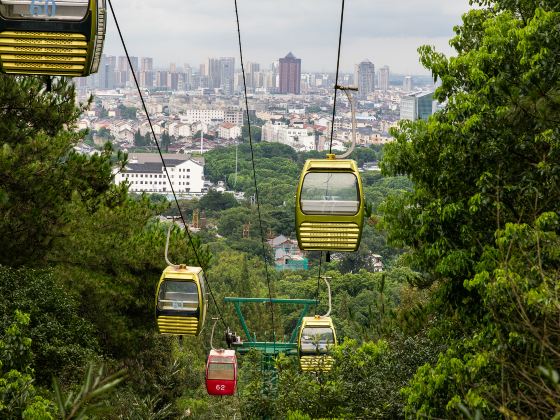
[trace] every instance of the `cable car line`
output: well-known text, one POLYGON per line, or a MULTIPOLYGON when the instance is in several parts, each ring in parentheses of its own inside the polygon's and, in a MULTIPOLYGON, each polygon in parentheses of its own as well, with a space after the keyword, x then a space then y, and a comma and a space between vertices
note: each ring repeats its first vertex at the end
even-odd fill
POLYGON ((194 252, 197 263, 206 277, 206 282, 208 285, 208 290, 216 307, 221 321, 225 328, 228 328, 227 324, 224 322, 221 309, 211 289, 210 282, 205 269, 203 267, 199 256, 195 246, 190 232, 176 195, 161 149, 160 145, 157 139, 147 107, 134 70, 131 61, 126 44, 119 25, 111 0, 107 0, 124 50, 126 55, 137 90, 153 136, 166 176, 170 185, 171 191, 181 219, 185 227, 189 242, 194 252))
POLYGON ((343 25, 344 12, 345 4, 345 0, 342 0, 341 11, 340 23, 339 34, 338 47, 337 60, 335 82, 334 95, 333 110, 331 128, 331 136, 329 150, 329 154, 332 154, 332 148, 334 132, 334 126, 336 111, 336 105, 338 86, 339 67, 340 61, 342 31, 343 25))
POLYGON ((245 74, 243 56, 239 17, 237 0, 234 0, 236 19, 238 39, 239 50, 243 81, 245 105, 248 127, 252 166, 255 191, 255 199, 257 206, 259 225, 261 237, 261 242, 265 267, 265 271, 269 295, 269 302, 271 310, 271 316, 273 335, 273 342, 276 343, 275 332, 275 326, 274 307, 272 301, 272 293, 268 268, 268 260, 265 245, 265 238, 262 223, 256 171, 251 129, 247 92, 246 78, 245 74))

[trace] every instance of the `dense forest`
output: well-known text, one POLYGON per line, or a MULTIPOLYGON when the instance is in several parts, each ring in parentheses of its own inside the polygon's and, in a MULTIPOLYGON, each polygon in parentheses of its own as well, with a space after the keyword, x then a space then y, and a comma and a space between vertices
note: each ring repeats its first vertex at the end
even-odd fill
MULTIPOLYGON (((204 366, 210 347, 211 320, 199 336, 181 339, 158 335, 154 317, 156 284, 165 266, 164 253, 167 225, 160 217, 178 212, 164 197, 130 195, 126 185, 113 185, 113 173, 125 165, 127 157, 107 144, 102 152, 88 157, 73 150, 87 133, 76 130, 76 121, 89 104, 76 105, 74 87, 69 79, 54 79, 50 93, 41 78, 0 76, 0 417, 8 419, 101 418, 161 419, 170 418, 515 418, 560 418, 560 70, 560 4, 555 0, 472 0, 477 7, 465 14, 451 42, 457 56, 448 58, 427 45, 419 48, 421 62, 441 84, 434 96, 446 106, 427 121, 402 122, 392 132, 395 141, 382 148, 359 148, 354 157, 358 162, 380 160, 383 173, 363 172, 368 214, 360 251, 319 263, 319 255, 310 252, 310 270, 277 272, 264 264, 271 257, 269 248, 263 250, 256 208, 249 198, 255 193, 248 142, 239 145, 239 170, 235 176, 235 148, 221 148, 206 154, 206 177, 245 193, 244 201, 213 191, 201 199, 179 202, 188 218, 195 209, 205 209, 208 224, 189 241, 181 228, 172 229, 170 259, 194 265, 200 259, 219 307, 211 301, 209 319, 220 314, 224 323, 241 332, 234 308, 222 302, 225 296, 268 297, 267 273, 274 297, 319 299, 317 314, 326 311, 327 291, 317 287, 319 272, 331 277, 333 317, 340 343, 333 351, 334 368, 326 373, 301 373, 296 358, 283 354, 275 360, 275 381, 262 368, 262 355, 255 351, 241 356, 238 393, 228 398, 208 397, 204 384, 204 366), (383 256, 384 272, 372 272, 371 253, 383 256), (251 223, 249 238, 243 238, 243 225, 251 223)), ((264 233, 294 235, 294 193, 303 162, 314 153, 300 154, 278 144, 256 143, 255 158, 264 233)), ((273 326, 267 305, 247 305, 247 324, 263 338, 290 335, 299 311, 279 304, 273 326)), ((221 331, 213 340, 224 345, 221 331)))

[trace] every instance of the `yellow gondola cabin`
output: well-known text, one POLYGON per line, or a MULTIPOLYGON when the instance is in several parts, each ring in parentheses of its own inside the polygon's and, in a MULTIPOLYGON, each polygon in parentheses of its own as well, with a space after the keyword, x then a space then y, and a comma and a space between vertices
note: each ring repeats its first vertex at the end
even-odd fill
POLYGON ((348 159, 335 159, 334 155, 329 155, 329 159, 310 159, 305 162, 296 196, 296 230, 299 247, 303 250, 310 250, 346 252, 356 251, 359 246, 364 220, 364 202, 362 182, 356 162, 348 159))
POLYGON ((200 267, 181 266, 169 266, 164 270, 157 287, 156 298, 156 318, 160 334, 195 336, 199 334, 204 324, 207 308, 207 298, 204 275, 200 267))
POLYGON ((334 325, 330 317, 314 316, 316 317, 304 317, 300 329, 298 339, 298 350, 301 370, 306 371, 327 371, 331 370, 334 361, 333 357, 328 353, 337 343, 334 325))
POLYGON ((0 72, 11 74, 47 75, 56 76, 85 76, 97 72, 102 52, 105 35, 106 21, 106 0, 0 0, 0 72))

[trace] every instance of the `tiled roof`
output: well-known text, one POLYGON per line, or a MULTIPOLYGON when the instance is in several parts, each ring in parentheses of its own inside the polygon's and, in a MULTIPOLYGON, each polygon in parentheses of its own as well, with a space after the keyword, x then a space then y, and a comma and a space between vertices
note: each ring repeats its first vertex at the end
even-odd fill
MULTIPOLYGON (((130 163, 126 165, 125 172, 128 173, 163 173, 163 166, 161 162, 146 162, 144 163, 130 163)), ((168 168, 175 167, 187 161, 184 160, 165 159, 165 162, 168 168)))

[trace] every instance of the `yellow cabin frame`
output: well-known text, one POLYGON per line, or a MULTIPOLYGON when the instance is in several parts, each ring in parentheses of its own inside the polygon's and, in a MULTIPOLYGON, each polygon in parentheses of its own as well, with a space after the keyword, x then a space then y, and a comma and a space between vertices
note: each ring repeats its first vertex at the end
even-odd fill
POLYGON ((311 355, 302 353, 301 349, 302 341, 302 334, 305 328, 311 327, 320 328, 330 328, 333 334, 333 346, 337 345, 336 331, 331 317, 315 316, 313 317, 304 317, 298 335, 298 351, 300 363, 300 367, 302 371, 309 371, 316 372, 321 371, 325 372, 331 370, 334 363, 334 358, 328 354, 311 355))
POLYGON ((310 159, 306 161, 299 182, 296 198, 296 212, 295 216, 298 245, 303 250, 347 252, 352 252, 357 250, 359 246, 363 229, 365 204, 363 186, 356 162, 353 160, 328 158, 330 159, 310 159), (301 197, 305 176, 311 173, 329 173, 334 175, 352 173, 357 180, 359 202, 357 212, 352 215, 314 214, 306 214, 302 209, 301 197))
POLYGON ((76 76, 85 76, 97 72, 101 58, 105 35, 106 23, 106 0, 89 0, 88 10, 84 18, 78 21, 71 20, 8 18, 2 15, 2 7, 9 7, 0 5, 0 73, 24 75, 76 76))
POLYGON ((196 336, 199 335, 204 325, 205 321, 208 303, 205 287, 203 271, 200 267, 193 267, 182 265, 177 267, 169 266, 164 270, 158 283, 155 300, 156 312, 156 320, 160 334, 196 336), (171 280, 194 283, 196 285, 198 294, 198 309, 195 311, 188 311, 167 309, 163 310, 158 307, 159 297, 161 287, 166 280, 171 280))

